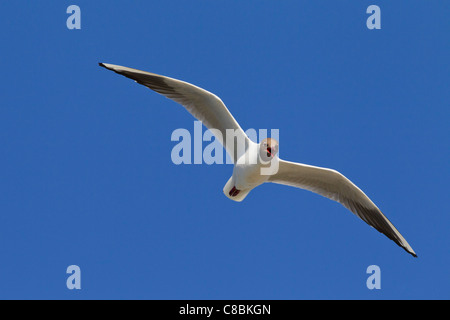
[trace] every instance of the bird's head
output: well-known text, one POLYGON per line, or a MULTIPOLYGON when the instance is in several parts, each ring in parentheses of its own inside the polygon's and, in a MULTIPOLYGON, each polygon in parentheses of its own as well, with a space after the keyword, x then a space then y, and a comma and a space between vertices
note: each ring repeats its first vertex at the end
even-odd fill
POLYGON ((277 154, 279 149, 278 144, 278 143, 275 139, 271 138, 267 138, 263 140, 262 140, 260 144, 260 157, 265 161, 269 161, 274 158, 277 154))

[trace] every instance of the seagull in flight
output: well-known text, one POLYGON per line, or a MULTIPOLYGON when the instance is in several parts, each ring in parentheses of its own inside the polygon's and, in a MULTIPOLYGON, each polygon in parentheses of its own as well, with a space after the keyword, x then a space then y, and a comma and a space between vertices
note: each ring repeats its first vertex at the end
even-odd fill
POLYGON ((401 234, 364 192, 343 175, 335 170, 282 160, 278 156, 278 143, 275 139, 269 138, 262 140, 259 144, 250 140, 219 97, 214 94, 192 84, 164 76, 118 65, 99 63, 100 66, 131 79, 180 104, 189 112, 209 129, 223 145, 234 163, 233 173, 223 189, 224 194, 230 199, 239 202, 243 200, 252 189, 266 182, 275 183, 305 189, 340 203, 369 225, 385 235, 413 256, 417 257, 416 253, 401 234), (229 135, 230 129, 234 134, 229 135))

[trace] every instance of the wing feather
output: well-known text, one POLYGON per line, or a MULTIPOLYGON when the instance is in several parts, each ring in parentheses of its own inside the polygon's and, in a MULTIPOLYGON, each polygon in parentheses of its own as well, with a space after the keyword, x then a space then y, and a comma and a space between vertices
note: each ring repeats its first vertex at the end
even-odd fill
POLYGON ((373 202, 369 198, 366 194, 342 174, 334 170, 285 161, 280 159, 278 172, 269 178, 269 182, 292 186, 311 191, 340 203, 368 224, 380 232, 384 234, 415 257, 417 256, 412 248, 400 233, 373 202))
POLYGON ((193 116, 199 120, 209 129, 216 129, 220 131, 222 135, 221 137, 216 136, 226 149, 235 164, 237 160, 248 147, 250 140, 234 118, 220 98, 210 92, 189 83, 175 79, 131 68, 110 64, 100 63, 99 65, 131 79, 180 104, 186 108, 193 116), (228 136, 234 140, 227 143, 227 129, 232 129, 233 135, 228 136), (238 143, 241 143, 244 147, 238 149, 238 143))

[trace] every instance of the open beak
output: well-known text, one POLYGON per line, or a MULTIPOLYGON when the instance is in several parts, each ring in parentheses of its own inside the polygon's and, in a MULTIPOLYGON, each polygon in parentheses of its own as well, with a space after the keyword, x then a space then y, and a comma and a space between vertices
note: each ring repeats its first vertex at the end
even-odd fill
POLYGON ((271 147, 267 148, 266 152, 267 150, 267 155, 268 157, 272 157, 271 148, 269 148, 271 147))

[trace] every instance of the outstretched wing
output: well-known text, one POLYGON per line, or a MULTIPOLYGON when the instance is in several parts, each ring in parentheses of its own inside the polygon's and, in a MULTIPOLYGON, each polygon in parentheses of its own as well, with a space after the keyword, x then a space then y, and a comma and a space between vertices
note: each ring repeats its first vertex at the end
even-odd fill
POLYGON ((384 234, 415 257, 417 256, 409 244, 399 232, 372 201, 354 184, 342 174, 334 170, 285 161, 280 159, 278 172, 269 178, 269 182, 277 183, 292 186, 311 191, 338 202, 353 212, 353 213, 380 232, 384 234))
POLYGON ((183 81, 139 70, 121 66, 103 63, 99 63, 100 66, 132 79, 145 86, 184 106, 192 115, 203 123, 208 129, 215 129, 221 131, 221 137, 215 134, 227 151, 235 163, 248 147, 250 140, 219 97, 201 88, 183 81), (229 131, 229 139, 233 138, 233 141, 227 141, 227 129, 231 129, 234 131, 229 131), (238 148, 239 144, 243 146, 238 148))

